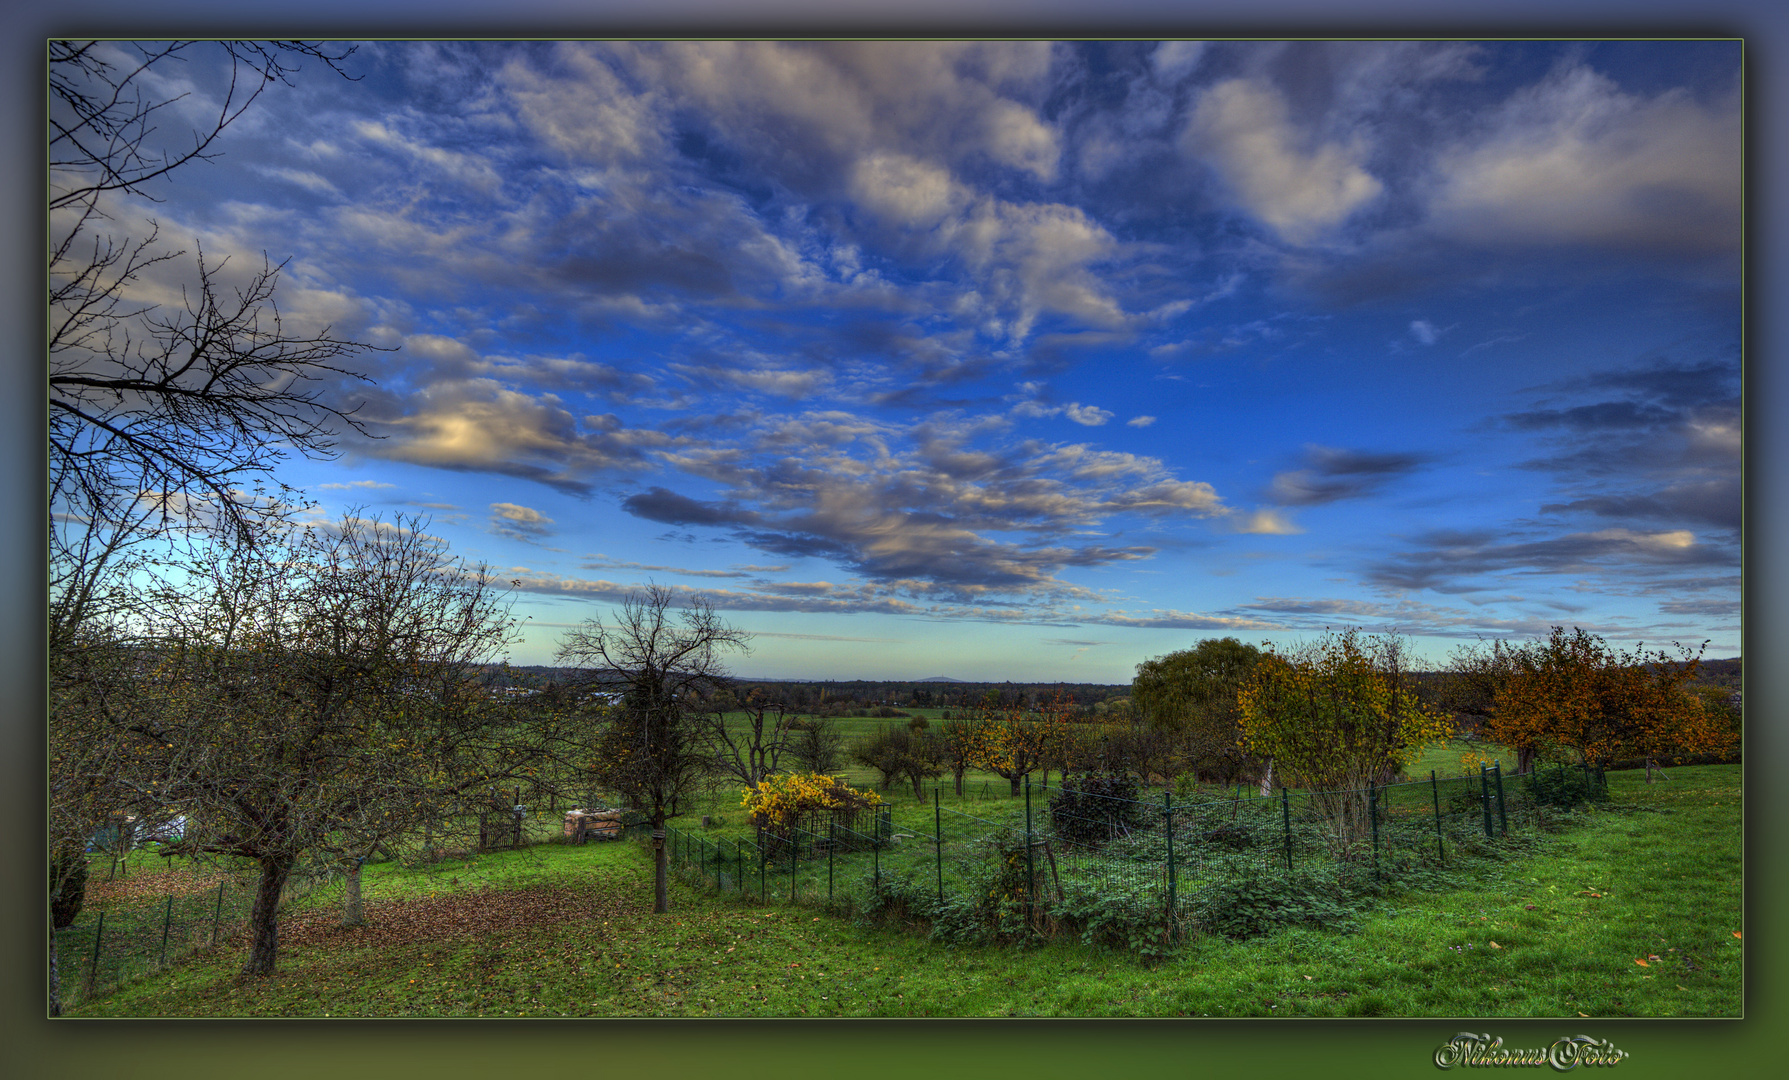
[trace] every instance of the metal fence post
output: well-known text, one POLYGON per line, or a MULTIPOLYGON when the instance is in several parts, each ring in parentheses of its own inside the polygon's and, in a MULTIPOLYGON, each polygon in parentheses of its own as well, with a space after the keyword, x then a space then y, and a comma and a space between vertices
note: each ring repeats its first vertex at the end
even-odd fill
POLYGON ((760 881, 761 901, 767 902, 766 855, 767 847, 761 842, 759 846, 760 866, 760 881))
POLYGON ((941 792, 939 787, 935 786, 934 790, 935 804, 935 842, 938 896, 938 901, 941 906, 944 899, 942 872, 942 846, 943 842, 941 824, 941 792))
POLYGON ((1175 916, 1177 905, 1176 887, 1177 883, 1173 841, 1173 808, 1171 791, 1164 790, 1164 814, 1167 872, 1167 916, 1170 936, 1174 934, 1175 916))
POLYGON ((1282 796, 1284 843, 1288 872, 1293 869, 1293 859, 1292 838, 1290 830, 1289 809, 1289 790, 1282 785, 1282 796))
POLYGON ((1432 792, 1434 797, 1435 825, 1438 860, 1445 861, 1445 854, 1443 844, 1443 833, 1439 801, 1438 780, 1436 771, 1432 769, 1431 774, 1432 792))
POLYGON ((837 845, 836 832, 836 819, 829 818, 828 871, 828 901, 830 905, 834 898, 834 854, 837 845))
POLYGON ((171 892, 167 898, 164 913, 164 925, 161 941, 159 965, 166 967, 166 950, 171 924, 171 911, 174 897, 171 892))
POLYGON ((1374 784, 1369 786, 1369 812, 1372 836, 1374 866, 1375 870, 1375 878, 1380 877, 1379 830, 1378 809, 1380 788, 1374 784))
POLYGON ((1502 835, 1507 835, 1508 825, 1504 791, 1502 781, 1500 760, 1493 765, 1493 771, 1495 782, 1498 811, 1502 835))
POLYGON ((799 857, 799 843, 800 831, 799 826, 793 826, 792 831, 790 853, 791 883, 790 900, 792 904, 796 902, 798 893, 797 872, 799 857))
POLYGON ((1493 829, 1491 820, 1489 781, 1487 768, 1481 764, 1481 806, 1484 831, 1487 839, 1493 838, 1493 829))
POLYGON ((90 960, 87 984, 87 996, 91 998, 93 994, 103 935, 104 924, 106 911, 102 907, 97 920, 93 952, 90 960))
POLYGON ((1031 782, 1027 774, 1025 782, 1026 836, 1027 898, 1030 920, 1035 921, 1037 912, 1035 880, 1035 872, 1033 848, 1034 840, 1031 797, 1031 782))
POLYGON ((214 915, 213 927, 211 937, 211 945, 216 946, 225 886, 227 879, 220 881, 214 915))

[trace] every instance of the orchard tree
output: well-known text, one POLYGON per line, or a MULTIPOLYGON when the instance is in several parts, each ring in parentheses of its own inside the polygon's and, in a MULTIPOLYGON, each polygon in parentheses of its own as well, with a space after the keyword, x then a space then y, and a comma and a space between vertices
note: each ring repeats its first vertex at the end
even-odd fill
POLYGON ((561 639, 557 662, 583 669, 583 685, 621 690, 621 702, 600 710, 587 768, 594 781, 627 799, 649 816, 655 859, 655 913, 669 912, 666 821, 683 814, 715 768, 712 709, 731 684, 720 657, 727 650, 748 648, 749 636, 725 623, 706 602, 696 599, 674 612, 676 596, 669 588, 651 584, 627 597, 613 625, 594 617, 561 639))
POLYGON ((1698 668, 1701 653, 1680 645, 1676 656, 1639 647, 1619 653, 1599 637, 1576 627, 1569 636, 1562 626, 1553 628, 1546 642, 1533 642, 1511 651, 1511 663, 1500 673, 1485 734, 1532 757, 1556 749, 1572 750, 1588 762, 1609 762, 1624 756, 1644 757, 1649 784, 1656 761, 1678 755, 1727 752, 1737 742, 1732 728, 1687 689, 1698 668))
POLYGON ((1048 789, 1050 769, 1055 769, 1064 776, 1071 770, 1082 766, 1090 751, 1086 730, 1075 722, 1081 711, 1075 705, 1071 696, 1056 692, 1046 699, 1039 700, 1035 708, 1038 763, 1042 771, 1043 787, 1048 789))
POLYGON ((971 719, 970 753, 969 760, 974 767, 994 773, 1008 780, 1013 798, 1020 794, 1021 781, 1041 766, 1045 752, 1045 743, 1038 725, 1021 708, 984 705, 971 719))
POLYGON ((960 800, 964 795, 965 775, 973 763, 975 751, 974 725, 966 719, 953 718, 942 720, 937 738, 944 769, 953 776, 955 792, 960 800))
POLYGON ((1336 827, 1335 842, 1346 850, 1367 830, 1369 804, 1367 788, 1381 783, 1414 760, 1427 745, 1446 740, 1453 732, 1450 721, 1420 704, 1406 661, 1403 642, 1395 636, 1368 636, 1351 629, 1282 653, 1270 644, 1244 682, 1238 699, 1241 736, 1249 751, 1276 762, 1284 781, 1311 789, 1311 799, 1336 827))
POLYGON ((944 749, 937 737, 908 726, 884 725, 871 735, 860 741, 852 752, 854 760, 880 773, 882 790, 887 790, 896 779, 903 779, 910 783, 916 800, 922 799, 922 782, 942 776, 945 766, 944 749))
POLYGON ((116 736, 155 767, 139 770, 144 797, 188 817, 186 834, 163 853, 247 859, 259 870, 246 975, 271 975, 278 961, 278 905, 289 878, 307 860, 343 861, 442 812, 452 812, 495 781, 524 775, 550 748, 537 729, 517 725, 480 686, 481 668, 512 641, 514 623, 487 573, 454 560, 419 520, 369 521, 349 516, 334 526, 303 529, 249 551, 227 546, 187 566, 185 580, 154 595, 129 686, 116 686, 118 707, 107 718, 116 736))
POLYGON ((792 731, 787 754, 801 770, 811 774, 828 775, 836 771, 844 751, 844 736, 829 719, 818 717, 792 719, 790 726, 792 731))
MULTIPOLYGON (((367 347, 323 329, 287 329, 273 301, 281 266, 266 263, 235 288, 220 280, 222 265, 195 255, 178 307, 145 300, 148 274, 165 290, 187 253, 162 243, 154 220, 133 224, 177 170, 218 156, 223 134, 268 87, 288 81, 305 59, 340 73, 353 48, 300 42, 111 42, 52 40, 47 46, 47 186, 48 668, 52 851, 65 869, 80 862, 65 853, 84 848, 86 823, 128 810, 140 785, 124 759, 141 751, 107 744, 109 720, 127 712, 130 683, 113 677, 142 663, 143 653, 127 644, 144 584, 155 573, 166 542, 185 532, 253 546, 291 510, 284 502, 242 492, 289 452, 328 458, 337 426, 354 422, 322 392, 337 380, 360 378, 343 363, 367 347), (182 96, 165 93, 171 68, 202 52, 221 57, 228 75, 211 115, 192 126, 173 122, 182 96)), ((59 1010, 59 990, 52 967, 49 1008, 59 1010)))
POLYGON ((761 686, 727 693, 718 708, 707 715, 710 734, 716 746, 716 771, 721 775, 738 779, 748 787, 756 787, 763 778, 778 771, 779 762, 795 740, 794 718, 787 701, 770 697, 761 686), (735 728, 728 724, 727 711, 740 710, 745 714, 744 726, 735 728))

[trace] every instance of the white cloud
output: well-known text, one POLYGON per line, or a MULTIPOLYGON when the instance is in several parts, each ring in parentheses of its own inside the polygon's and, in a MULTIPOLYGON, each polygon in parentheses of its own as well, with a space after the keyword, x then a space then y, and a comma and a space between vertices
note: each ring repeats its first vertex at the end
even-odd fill
POLYGON ((361 480, 344 483, 325 483, 316 486, 318 490, 386 489, 397 487, 391 483, 369 480, 361 480))
POLYGON ((1650 98, 1623 92, 1613 81, 1583 66, 1566 68, 1513 96, 1492 115, 1486 129, 1461 141, 1441 156, 1429 211, 1432 227, 1446 235, 1492 245, 1592 242, 1616 246, 1698 250, 1731 248, 1739 236, 1742 132, 1737 97, 1706 106, 1681 90, 1668 90, 1650 98))
POLYGON ((362 453, 438 468, 490 472, 535 480, 574 494, 588 494, 591 476, 606 470, 641 467, 645 449, 674 445, 675 439, 650 430, 628 429, 610 417, 576 418, 555 394, 531 395, 509 389, 488 378, 438 382, 396 403, 397 415, 364 417, 386 440, 362 443, 362 453))
POLYGON ((1148 415, 1139 415, 1126 421, 1127 426, 1142 428, 1148 427, 1156 422, 1157 417, 1148 415))
POLYGON ((1101 426, 1108 422, 1114 414, 1107 410, 1095 406, 1070 403, 1062 408, 1065 416, 1076 423, 1086 426, 1101 426))
POLYGON ((1303 243, 1319 239, 1380 193, 1383 185, 1361 166, 1365 148, 1355 143, 1318 142, 1310 135, 1295 128, 1280 91, 1260 80, 1232 79, 1215 84, 1201 96, 1181 140, 1184 151, 1208 163, 1228 188, 1232 200, 1292 243, 1303 243))
POLYGON ((1424 345, 1433 345, 1437 339, 1439 335, 1435 327, 1429 322, 1425 320, 1416 320, 1410 323, 1409 332, 1418 342, 1424 345))

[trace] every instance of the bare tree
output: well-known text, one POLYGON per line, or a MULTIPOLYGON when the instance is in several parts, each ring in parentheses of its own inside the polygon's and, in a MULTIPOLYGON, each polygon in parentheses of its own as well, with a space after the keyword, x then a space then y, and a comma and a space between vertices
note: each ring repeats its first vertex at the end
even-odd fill
POLYGON ((814 717, 792 721, 793 734, 788 751, 789 755, 800 768, 812 774, 830 775, 837 769, 843 754, 844 736, 828 718, 814 717))
MULTIPOLYGON (((305 57, 337 70, 352 50, 298 42, 170 42, 151 44, 51 41, 49 48, 49 463, 51 505, 59 523, 51 528, 52 595, 80 600, 90 592, 85 582, 134 537, 163 535, 174 525, 220 529, 251 545, 280 502, 244 491, 244 484, 269 482, 273 466, 289 452, 328 458, 340 426, 358 427, 349 412, 324 397, 333 382, 362 378, 339 363, 370 346, 321 332, 287 330, 273 297, 283 265, 267 261, 235 289, 218 280, 223 263, 208 263, 200 251, 180 306, 163 307, 142 298, 145 274, 170 271, 186 252, 163 245, 153 220, 135 237, 116 230, 117 220, 185 165, 218 157, 221 136, 270 85, 288 81, 305 57), (184 141, 163 136, 158 127, 182 96, 156 96, 157 76, 208 49, 221 50, 229 73, 215 113, 184 141)), ((85 609, 77 601, 60 614, 79 616, 85 609)))
POLYGON ((589 767, 595 780, 634 803, 649 816, 655 860, 655 913, 669 912, 666 820, 681 815, 714 767, 713 723, 702 715, 727 688, 730 680, 720 661, 723 651, 748 648, 749 636, 725 623, 706 602, 694 600, 674 612, 675 594, 667 588, 652 584, 627 597, 613 626, 595 617, 561 638, 558 663, 585 669, 585 684, 621 689, 621 703, 603 709, 589 767))
POLYGON ((715 743, 717 772, 723 776, 737 778, 749 787, 755 787, 766 777, 776 772, 782 757, 791 748, 796 736, 792 715, 786 702, 769 698, 761 688, 753 687, 743 693, 731 693, 725 703, 745 712, 745 724, 737 729, 730 728, 725 711, 717 710, 708 715, 710 734, 715 743))

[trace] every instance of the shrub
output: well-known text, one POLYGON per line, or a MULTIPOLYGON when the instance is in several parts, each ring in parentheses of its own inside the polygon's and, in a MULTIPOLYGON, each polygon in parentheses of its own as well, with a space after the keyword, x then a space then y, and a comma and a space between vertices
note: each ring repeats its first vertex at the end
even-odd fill
POLYGON ((779 843, 800 828, 815 833, 821 832, 823 818, 852 827, 858 814, 878 806, 881 801, 877 793, 855 789, 834 777, 804 773, 785 773, 768 776, 754 788, 746 789, 741 803, 750 824, 758 830, 760 845, 769 841, 779 843))
POLYGON ((1150 880, 1105 877, 1094 880, 1079 879, 1064 884, 1062 899, 1051 907, 1051 916, 1065 926, 1079 930, 1083 943, 1136 954, 1146 961, 1156 962, 1172 954, 1179 945, 1179 930, 1166 908, 1164 898, 1152 876, 1150 880))
POLYGON ((1529 799, 1538 805, 1568 807, 1608 801, 1606 786, 1595 773, 1588 773, 1582 768, 1569 767, 1562 769, 1541 767, 1528 777, 1524 786, 1529 799))
POLYGON ((1241 822, 1232 822, 1219 825, 1199 835, 1200 842, 1214 848, 1233 852, 1246 850, 1256 846, 1263 841, 1259 829, 1249 823, 1241 822))
POLYGON ((1097 845, 1129 833, 1131 829, 1153 824, 1160 816, 1137 800, 1138 783, 1130 774, 1114 772, 1090 772, 1080 777, 1068 777, 1051 797, 1049 810, 1053 827, 1057 835, 1076 844, 1097 845))
POLYGON ((1349 931, 1356 927, 1353 917, 1366 896, 1366 881, 1342 868, 1330 866, 1267 874, 1249 873, 1219 877, 1196 885, 1190 909, 1201 930, 1238 940, 1269 933, 1282 927, 1305 924, 1349 931))

